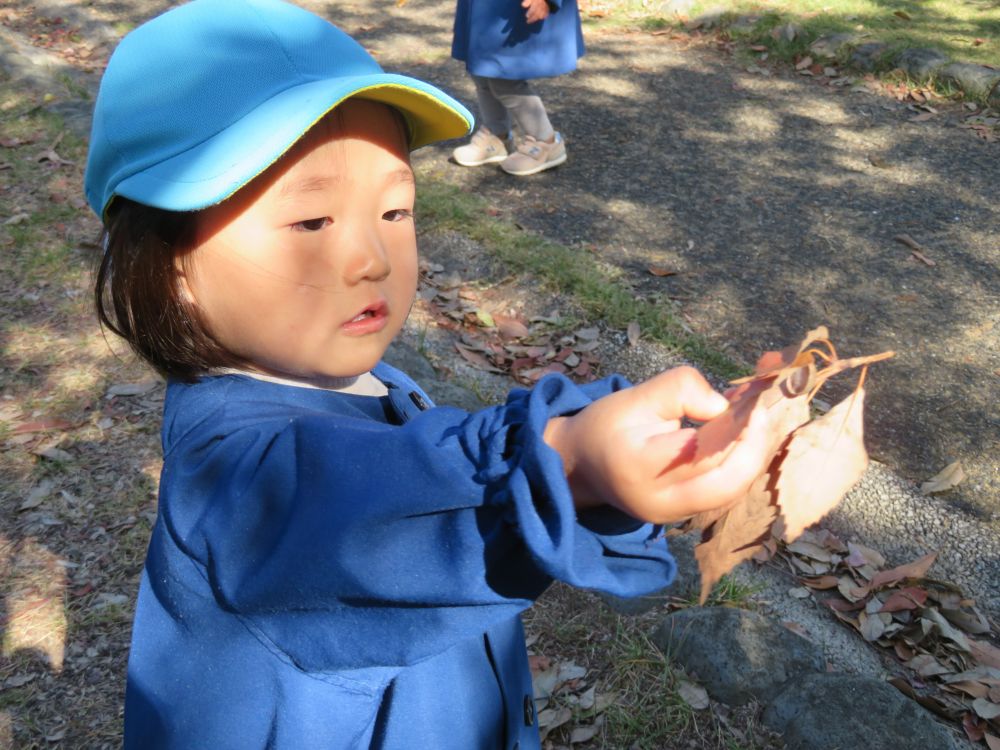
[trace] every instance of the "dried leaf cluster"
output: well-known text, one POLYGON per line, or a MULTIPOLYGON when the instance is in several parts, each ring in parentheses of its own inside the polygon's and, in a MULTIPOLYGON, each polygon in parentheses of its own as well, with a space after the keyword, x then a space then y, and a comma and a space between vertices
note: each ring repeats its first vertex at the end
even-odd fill
POLYGON ((899 662, 911 670, 909 676, 897 676, 890 681, 895 687, 938 715, 961 724, 970 740, 985 743, 993 750, 1000 750, 1000 650, 989 641, 997 635, 995 625, 953 584, 926 577, 937 556, 933 552, 909 563, 886 569, 886 560, 878 551, 850 542, 845 543, 827 530, 807 531, 780 553, 797 574, 802 585, 788 593, 801 598, 830 594, 822 601, 839 619, 857 630, 865 640, 893 651, 899 662))
POLYGON ((589 685, 585 679, 587 669, 571 661, 555 662, 546 656, 534 654, 529 657, 538 723, 542 741, 555 734, 562 737, 562 747, 585 743, 593 739, 603 728, 605 710, 618 699, 614 693, 598 693, 594 684, 589 685))
POLYGON ((702 577, 701 602, 705 601, 714 584, 728 571, 763 548, 773 537, 791 542, 833 508, 862 475, 868 463, 863 441, 864 369, 855 392, 820 417, 811 419, 810 402, 825 381, 840 372, 891 357, 893 352, 840 360, 824 326, 809 332, 800 344, 765 353, 756 364, 754 375, 733 382, 735 388, 727 394, 732 406, 727 411, 699 428, 694 460, 674 470, 678 479, 707 470, 721 463, 739 440, 756 410, 768 413, 770 459, 764 472, 747 488, 743 497, 732 506, 699 514, 688 520, 683 529, 701 529, 701 541, 694 551, 702 577))
POLYGON ((455 343, 456 350, 466 362, 483 371, 509 375, 521 384, 530 385, 548 373, 561 373, 584 383, 596 379, 599 362, 596 352, 599 345, 599 329, 592 327, 582 328, 569 332, 560 329, 562 322, 558 316, 541 316, 528 319, 491 312, 483 306, 480 293, 464 284, 456 274, 446 274, 442 265, 422 262, 420 296, 426 303, 438 326, 459 333, 461 337, 455 343))

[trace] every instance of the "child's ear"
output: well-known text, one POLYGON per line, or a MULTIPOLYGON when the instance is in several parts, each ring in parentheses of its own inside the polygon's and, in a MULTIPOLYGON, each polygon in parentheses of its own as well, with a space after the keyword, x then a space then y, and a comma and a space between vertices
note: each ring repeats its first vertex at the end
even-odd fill
POLYGON ((182 301, 196 308, 198 307, 197 300, 194 294, 190 281, 189 266, 185 261, 188 253, 183 252, 176 254, 173 260, 176 280, 176 285, 179 296, 182 301))

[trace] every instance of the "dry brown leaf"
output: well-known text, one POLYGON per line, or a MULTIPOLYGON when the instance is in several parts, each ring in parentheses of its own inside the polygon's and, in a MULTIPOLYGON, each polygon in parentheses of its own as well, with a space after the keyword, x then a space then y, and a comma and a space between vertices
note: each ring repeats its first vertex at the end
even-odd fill
POLYGON ((651 265, 647 267, 647 271, 653 276, 662 277, 672 276, 677 274, 677 272, 664 267, 651 265))
POLYGON ((924 606, 927 599, 927 591, 916 587, 908 587, 895 592, 889 596, 878 611, 889 613, 906 610, 913 610, 924 606))
POLYGON ((772 494, 767 487, 770 477, 765 474, 752 485, 744 500, 723 512, 721 516, 703 528, 701 542, 695 547, 695 557, 698 563, 701 576, 701 588, 699 602, 703 605, 715 584, 722 576, 741 562, 751 557, 769 536, 778 512, 772 501, 772 494))
POLYGON ((912 562, 884 571, 878 571, 865 588, 869 591, 889 586, 908 579, 922 579, 936 559, 937 552, 932 552, 912 562))
MULTIPOLYGON (((741 499, 729 507, 695 515, 684 527, 702 529, 702 539, 695 553, 702 576, 701 599, 703 603, 715 582, 739 562, 759 554, 775 535, 791 541, 831 509, 860 477, 868 463, 863 443, 864 370, 856 392, 822 416, 810 422, 809 401, 828 378, 848 369, 867 365, 892 356, 892 352, 840 360, 823 325, 809 332, 799 344, 763 354, 757 362, 754 374, 731 382, 735 387, 726 393, 731 408, 698 428, 695 455, 666 468, 665 474, 677 482, 721 465, 741 436, 756 411, 767 411, 770 440, 765 452, 772 457, 764 473, 753 482, 741 499)), ((790 559, 808 576, 831 571, 830 553, 819 544, 810 542, 805 546, 819 551, 820 555, 806 555, 810 560, 790 559)), ((859 557, 858 566, 862 572, 868 561, 859 557)), ((841 553, 847 550, 838 542, 841 553)))
POLYGON ((628 342, 632 346, 637 346, 641 333, 640 326, 637 321, 631 321, 627 327, 626 333, 628 342))
POLYGON ((502 315, 494 315, 493 319, 503 339, 518 339, 529 335, 529 330, 525 324, 519 320, 513 317, 502 315))
POLYGON ((777 502, 780 507, 784 541, 793 541, 810 525, 829 512, 861 477, 868 465, 868 457, 863 444, 863 417, 864 391, 863 387, 835 406, 826 414, 798 428, 792 435, 776 483, 777 502))
POLYGON ((44 418, 42 419, 18 424, 13 428, 12 433, 16 435, 55 430, 67 430, 73 428, 73 423, 63 419, 57 418, 44 418))
MULTIPOLYGON (((752 375, 732 382, 735 387, 726 393, 731 408, 698 428, 694 457, 680 459, 664 472, 676 482, 712 469, 724 461, 757 410, 767 410, 770 440, 765 452, 772 457, 765 470, 731 506, 699 514, 689 519, 683 529, 702 529, 702 539, 695 552, 702 578, 701 602, 705 601, 714 583, 742 560, 760 555, 775 536, 791 542, 838 503, 866 469, 868 457, 863 444, 864 373, 854 393, 822 416, 810 422, 809 401, 827 379, 845 370, 866 365, 894 356, 892 352, 846 359, 838 358, 825 325, 808 332, 799 344, 762 354, 752 375)), ((829 552, 810 542, 807 546, 821 551, 819 562, 791 559, 807 576, 830 572, 829 552)), ((871 569, 868 559, 859 557, 855 566, 861 572, 871 569)), ((856 597, 843 594, 853 602, 869 595, 866 587, 856 597)), ((849 589, 857 589, 857 583, 848 580, 849 589)), ((845 588, 836 580, 828 586, 845 588)), ((838 542, 840 553, 848 551, 838 542)))
POLYGON ((971 656, 978 664, 996 669, 1000 669, 1000 649, 985 641, 981 641, 969 638, 968 641, 971 656))
POLYGON ((946 491, 958 485, 965 477, 960 461, 955 461, 947 466, 939 473, 927 481, 921 484, 920 489, 921 493, 926 495, 946 491))

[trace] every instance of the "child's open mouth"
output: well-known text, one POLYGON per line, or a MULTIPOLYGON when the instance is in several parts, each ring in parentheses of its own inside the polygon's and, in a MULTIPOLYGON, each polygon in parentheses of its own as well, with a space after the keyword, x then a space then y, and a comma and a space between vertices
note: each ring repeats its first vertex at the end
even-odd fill
POLYGON ((382 329, 385 325, 387 321, 387 306, 383 301, 366 308, 348 322, 344 324, 343 328, 347 333, 354 334, 364 334, 376 332, 382 329))

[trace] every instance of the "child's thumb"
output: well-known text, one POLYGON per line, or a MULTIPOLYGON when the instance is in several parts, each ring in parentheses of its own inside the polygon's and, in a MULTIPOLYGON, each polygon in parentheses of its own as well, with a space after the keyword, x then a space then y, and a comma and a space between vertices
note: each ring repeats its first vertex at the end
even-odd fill
POLYGON ((729 403, 723 395, 714 390, 698 370, 689 366, 682 366, 664 372, 636 387, 643 390, 641 396, 650 400, 653 409, 657 415, 666 420, 673 420, 686 417, 699 422, 711 419, 726 411, 729 407, 729 403))

